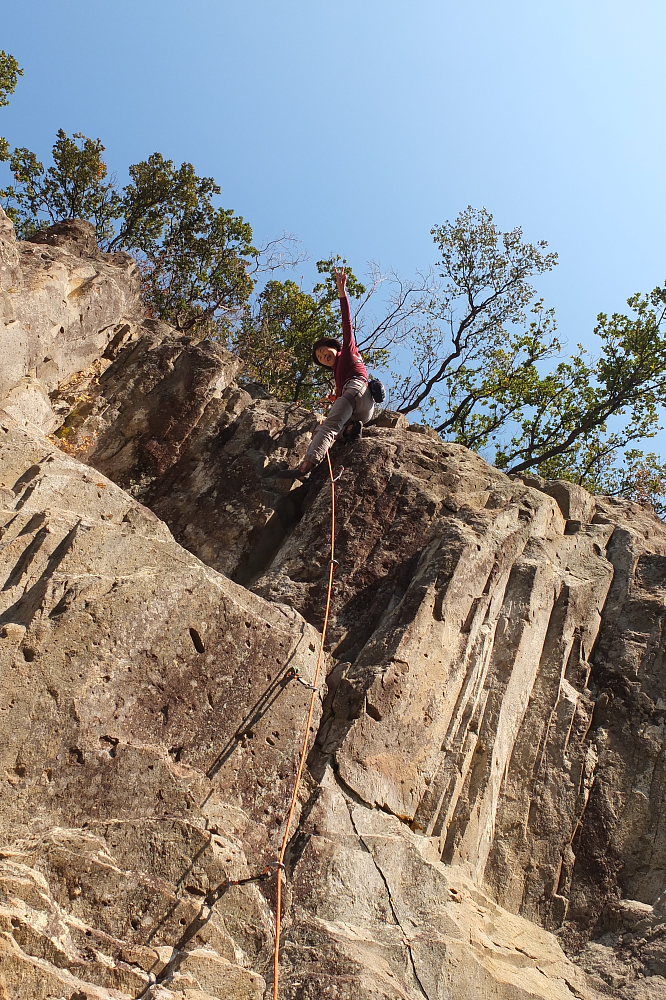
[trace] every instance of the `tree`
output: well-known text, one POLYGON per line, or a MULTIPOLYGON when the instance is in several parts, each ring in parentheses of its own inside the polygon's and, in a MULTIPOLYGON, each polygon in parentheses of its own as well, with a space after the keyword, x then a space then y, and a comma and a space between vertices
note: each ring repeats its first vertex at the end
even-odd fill
POLYGON ((438 268, 443 284, 425 307, 415 336, 412 368, 396 380, 396 409, 407 414, 419 409, 441 434, 477 450, 492 448, 491 460, 511 474, 534 470, 548 478, 567 478, 598 492, 630 494, 630 483, 649 478, 654 489, 664 482, 657 459, 630 446, 657 433, 661 405, 666 396, 666 291, 662 288, 628 299, 631 315, 600 315, 594 331, 600 347, 596 358, 579 345, 576 356, 553 365, 553 359, 562 352, 553 311, 545 309, 530 280, 555 266, 557 255, 547 252, 547 243, 524 243, 520 228, 502 234, 487 211, 468 208, 453 221, 431 230, 440 255, 438 268))
POLYGON ((23 71, 14 57, 3 50, 0 50, 0 107, 9 105, 9 95, 13 94, 17 85, 19 76, 23 75, 23 71))
MULTIPOLYGON (((13 94, 17 85, 19 76, 23 75, 23 71, 15 58, 3 50, 0 50, 0 108, 9 105, 9 96, 13 94)), ((0 136, 0 161, 8 159, 10 152, 10 147, 8 141, 0 136)))
POLYGON ((83 218, 95 223, 98 240, 103 244, 115 235, 115 224, 121 213, 121 199, 112 182, 107 180, 107 168, 102 156, 105 148, 99 139, 93 140, 77 132, 70 138, 63 130, 59 130, 52 150, 53 165, 46 169, 33 152, 23 147, 13 149, 9 159, 9 164, 15 183, 0 192, 8 201, 8 210, 15 223, 19 238, 28 238, 45 224, 51 224, 66 218, 83 218))
POLYGON ((604 474, 601 492, 611 496, 620 496, 652 508, 663 519, 666 514, 666 466, 654 452, 646 454, 639 450, 631 449, 624 455, 622 466, 611 471, 604 470, 604 474))
MULTIPOLYGON (((615 314, 611 316, 600 314, 594 331, 600 342, 601 354, 595 359, 579 345, 579 355, 557 365, 553 372, 538 380, 534 395, 520 417, 517 431, 498 451, 498 464, 515 474, 536 467, 546 476, 564 475, 594 489, 601 487, 614 461, 631 444, 654 436, 659 429, 659 416, 666 392, 666 288, 657 287, 648 295, 636 294, 626 301, 633 315, 615 314)), ((635 465, 640 453, 632 450, 632 459, 635 465)))
POLYGON ((179 168, 157 152, 144 161, 129 168, 131 181, 125 188, 120 201, 121 223, 118 233, 108 244, 108 250, 124 249, 138 255, 143 264, 144 298, 156 314, 184 332, 196 329, 197 335, 228 334, 230 317, 247 301, 254 287, 252 274, 257 268, 260 251, 252 244, 252 227, 232 211, 215 205, 213 200, 222 191, 212 178, 198 177, 190 163, 183 163, 179 168))
POLYGON ((141 266, 145 301, 149 310, 180 330, 203 335, 229 336, 230 318, 246 303, 254 287, 253 273, 259 271, 261 252, 252 244, 252 227, 232 211, 214 204, 221 189, 211 177, 199 177, 189 162, 178 166, 158 153, 129 168, 130 182, 120 192, 109 178, 101 141, 77 133, 70 137, 60 129, 53 147, 53 164, 47 168, 29 149, 19 148, 12 152, 9 165, 15 182, 1 191, 20 237, 27 238, 43 226, 73 216, 93 221, 100 245, 109 251, 126 250, 137 256, 141 266))
MULTIPOLYGON (((529 282, 532 276, 553 269, 557 255, 546 251, 545 241, 535 245, 523 242, 521 228, 501 234, 487 209, 476 210, 469 206, 453 222, 434 227, 431 232, 440 254, 437 270, 444 283, 425 305, 422 325, 417 335, 412 371, 397 381, 396 398, 400 412, 429 411, 452 413, 459 409, 469 417, 476 406, 488 397, 481 393, 479 382, 490 365, 501 368, 502 355, 507 345, 507 330, 525 323, 527 307, 535 297, 535 291, 529 282), (465 384, 467 391, 461 398, 461 383, 465 384)), ((505 357, 521 375, 525 366, 542 359, 559 346, 556 341, 544 342, 544 334, 552 325, 552 316, 548 314, 548 324, 536 323, 522 343, 514 338, 505 357)), ((437 429, 443 432, 450 426, 441 420, 437 429)))

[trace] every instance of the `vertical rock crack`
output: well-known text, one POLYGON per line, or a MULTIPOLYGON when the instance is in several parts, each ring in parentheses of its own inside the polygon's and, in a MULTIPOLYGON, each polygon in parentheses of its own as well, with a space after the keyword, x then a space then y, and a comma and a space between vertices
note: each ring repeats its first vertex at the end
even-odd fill
POLYGON ((422 982, 418 972, 410 940, 399 918, 388 881, 372 852, 356 825, 353 816, 353 811, 345 798, 351 823, 355 833, 364 849, 370 857, 379 876, 385 887, 388 901, 393 918, 402 935, 404 945, 407 951, 414 978, 423 997, 427 1000, 431 999, 422 982))

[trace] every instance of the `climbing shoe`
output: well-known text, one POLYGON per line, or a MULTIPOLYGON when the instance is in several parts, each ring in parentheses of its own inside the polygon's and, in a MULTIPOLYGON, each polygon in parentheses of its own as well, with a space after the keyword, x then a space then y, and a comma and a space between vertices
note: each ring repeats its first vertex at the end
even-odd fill
POLYGON ((344 441, 351 442, 359 439, 362 437, 363 425, 359 419, 355 421, 350 421, 344 428, 342 436, 344 441))
POLYGON ((263 475, 265 477, 280 478, 304 481, 308 479, 311 472, 315 466, 305 459, 297 468, 291 468, 283 466, 269 466, 264 470, 263 475))

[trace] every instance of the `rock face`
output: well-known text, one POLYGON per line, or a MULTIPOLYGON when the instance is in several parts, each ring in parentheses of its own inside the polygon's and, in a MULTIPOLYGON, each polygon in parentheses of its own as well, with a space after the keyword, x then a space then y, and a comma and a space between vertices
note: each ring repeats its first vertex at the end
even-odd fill
MULTIPOLYGON (((238 383, 238 362, 215 344, 196 344, 137 316, 132 264, 100 255, 81 234, 75 256, 70 222, 27 250, 3 232, 3 318, 16 330, 16 288, 26 317, 35 294, 34 338, 19 340, 0 415, 0 719, 3 786, 0 924, 0 997, 45 1000, 254 1000, 271 995, 275 869, 320 640, 329 563, 331 488, 324 468, 305 485, 291 485, 271 473, 303 454, 316 418, 238 383), (66 326, 39 418, 27 415, 22 379, 52 327, 37 317, 58 309, 75 269, 92 269, 109 287, 92 311, 89 332, 66 326), (56 265, 52 306, 43 288, 56 265), (62 452, 38 432, 55 428, 62 452), (43 275, 33 268, 44 246, 43 275)), ((666 526, 637 506, 593 497, 571 484, 509 478, 426 428, 388 419, 350 447, 335 446, 337 571, 325 666, 295 830, 286 858, 281 1000, 597 999, 656 1000, 666 995, 664 782, 666 526)))
POLYGON ((11 222, 0 208, 0 397, 6 410, 48 433, 60 422, 53 417, 48 395, 71 375, 86 368, 99 357, 113 336, 116 326, 137 311, 139 306, 139 286, 136 262, 126 253, 104 254, 97 250, 92 224, 72 219, 35 238, 37 242, 15 243, 11 222))
MULTIPOLYGON (((213 572, 179 547, 161 522, 105 478, 25 434, 6 417, 0 428, 0 458, 4 499, 1 518, 4 567, 0 649, 3 677, 2 705, 3 839, 3 874, 10 901, 3 918, 12 940, 0 972, 13 950, 21 965, 6 981, 24 985, 26 997, 60 997, 72 976, 135 996, 147 985, 146 971, 165 965, 160 949, 178 940, 199 915, 206 895, 230 879, 249 875, 245 851, 260 870, 272 857, 271 831, 282 821, 307 692, 290 677, 295 669, 307 680, 313 668, 317 636, 289 607, 269 604, 213 572), (56 968, 46 974, 38 961, 45 949, 56 968), (42 929, 55 922, 54 942, 42 929), (110 957, 114 972, 107 976, 103 966, 110 957)), ((240 909, 248 909, 248 934, 268 936, 267 911, 255 891, 247 892, 240 909)), ((259 996, 257 976, 238 968, 233 974, 252 988, 238 996, 259 996)), ((233 960, 238 947, 228 936, 214 951, 233 960)), ((213 935, 225 937, 222 904, 213 935)))

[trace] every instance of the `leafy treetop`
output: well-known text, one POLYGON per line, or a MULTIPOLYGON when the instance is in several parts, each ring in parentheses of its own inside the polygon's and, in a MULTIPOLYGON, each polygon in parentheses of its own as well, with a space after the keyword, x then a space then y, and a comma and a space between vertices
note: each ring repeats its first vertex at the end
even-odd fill
POLYGON ((95 224, 99 244, 108 251, 126 250, 138 256, 142 269, 144 296, 148 309, 182 331, 198 330, 199 335, 227 335, 232 314, 246 303, 254 287, 253 273, 259 269, 259 252, 253 244, 252 228, 238 214, 214 204, 221 189, 211 177, 199 177, 189 162, 178 166, 158 153, 130 167, 130 182, 120 191, 108 177, 102 141, 77 133, 70 137, 61 129, 52 148, 53 162, 48 168, 27 148, 14 149, 8 161, 14 182, 1 191, 20 237, 26 238, 43 226, 71 216, 88 219, 95 224))
POLYGON ((563 348, 557 338, 554 313, 538 299, 530 279, 555 267, 556 259, 544 243, 525 243, 520 228, 501 233, 487 210, 466 209, 453 221, 431 231, 440 255, 439 270, 444 283, 427 304, 416 337, 411 369, 396 380, 396 407, 404 413, 420 410, 441 434, 477 450, 491 449, 490 459, 512 474, 534 470, 549 478, 568 478, 596 492, 632 494, 631 482, 663 484, 663 469, 652 454, 644 456, 633 445, 656 434, 666 390, 666 289, 658 287, 647 295, 634 295, 628 300, 629 314, 599 315, 595 332, 599 349, 596 357, 579 345, 577 355, 552 364, 563 348))
MULTIPOLYGON (((3 50, 0 50, 0 108, 9 105, 9 96, 13 94, 17 85, 19 76, 23 75, 23 70, 14 57, 3 50)), ((8 141, 0 136, 0 161, 8 159, 10 148, 8 141)))

